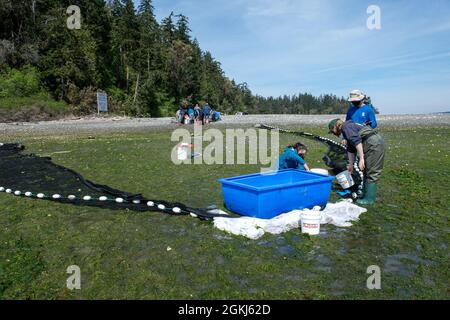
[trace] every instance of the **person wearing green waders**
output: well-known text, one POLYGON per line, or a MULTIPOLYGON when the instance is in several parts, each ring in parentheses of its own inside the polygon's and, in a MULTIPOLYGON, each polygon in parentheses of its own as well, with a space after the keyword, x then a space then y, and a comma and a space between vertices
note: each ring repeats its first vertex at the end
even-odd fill
POLYGON ((368 126, 354 122, 351 120, 344 122, 340 119, 335 119, 328 124, 329 132, 339 137, 342 134, 347 143, 347 149, 349 161, 348 169, 351 174, 354 168, 355 154, 357 154, 359 159, 358 167, 364 172, 364 197, 356 202, 362 205, 370 205, 376 203, 377 183, 380 177, 383 168, 385 155, 385 146, 383 138, 379 135, 377 131, 368 126))

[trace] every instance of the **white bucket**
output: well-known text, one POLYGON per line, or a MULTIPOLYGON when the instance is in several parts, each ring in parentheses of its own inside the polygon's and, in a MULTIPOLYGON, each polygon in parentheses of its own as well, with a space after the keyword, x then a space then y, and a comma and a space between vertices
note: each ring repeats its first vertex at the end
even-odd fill
POLYGON ((351 187, 355 184, 353 179, 351 175, 348 170, 346 170, 337 175, 336 174, 336 178, 339 183, 343 189, 347 189, 351 187))
POLYGON ((309 170, 313 173, 324 175, 324 176, 328 176, 329 174, 328 170, 324 169, 316 168, 309 170))
POLYGON ((321 232, 320 231, 321 213, 318 211, 312 211, 307 213, 303 213, 301 216, 301 227, 302 233, 305 233, 311 235, 317 235, 321 232))
POLYGON ((177 159, 183 161, 188 159, 190 149, 191 145, 187 143, 182 143, 178 145, 177 152, 177 159))

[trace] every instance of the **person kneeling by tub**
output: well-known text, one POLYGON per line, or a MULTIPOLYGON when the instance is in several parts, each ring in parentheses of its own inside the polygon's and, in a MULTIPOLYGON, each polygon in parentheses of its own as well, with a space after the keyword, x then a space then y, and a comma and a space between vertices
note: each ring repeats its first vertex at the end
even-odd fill
POLYGON ((328 126, 329 132, 339 137, 342 134, 347 143, 347 149, 349 162, 348 171, 352 174, 355 161, 355 154, 357 154, 359 159, 358 165, 360 169, 364 174, 364 195, 362 199, 357 200, 357 203, 364 205, 370 205, 376 202, 377 184, 383 168, 385 155, 385 146, 383 138, 379 135, 377 131, 368 126, 354 122, 351 120, 344 122, 338 118, 330 122, 328 126))
POLYGON ((309 171, 310 169, 305 162, 304 158, 307 152, 307 148, 304 144, 300 143, 296 143, 295 145, 289 146, 285 149, 284 153, 280 156, 278 170, 290 169, 294 169, 305 170, 309 171))

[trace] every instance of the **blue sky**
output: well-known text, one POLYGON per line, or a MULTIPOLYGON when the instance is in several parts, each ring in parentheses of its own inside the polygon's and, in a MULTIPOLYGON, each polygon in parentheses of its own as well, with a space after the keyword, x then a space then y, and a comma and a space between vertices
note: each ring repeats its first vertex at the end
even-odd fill
POLYGON ((254 93, 266 96, 288 95, 303 92, 309 92, 314 94, 329 93, 346 96, 351 89, 360 89, 371 96, 375 105, 384 114, 450 111, 450 0, 419 1, 415 0, 378 1, 348 0, 154 0, 155 12, 159 21, 172 11, 189 16, 193 36, 197 38, 202 48, 211 52, 221 64, 228 77, 238 82, 247 82, 254 93), (369 17, 367 9, 370 5, 378 5, 381 10, 381 30, 368 30, 366 22, 369 17))

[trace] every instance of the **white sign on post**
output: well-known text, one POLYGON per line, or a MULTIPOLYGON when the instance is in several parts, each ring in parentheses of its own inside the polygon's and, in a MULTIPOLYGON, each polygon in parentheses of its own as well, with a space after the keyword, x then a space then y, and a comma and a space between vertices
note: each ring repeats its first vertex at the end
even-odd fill
POLYGON ((102 92, 97 92, 97 97, 98 113, 103 112, 108 112, 108 98, 106 93, 102 92))

